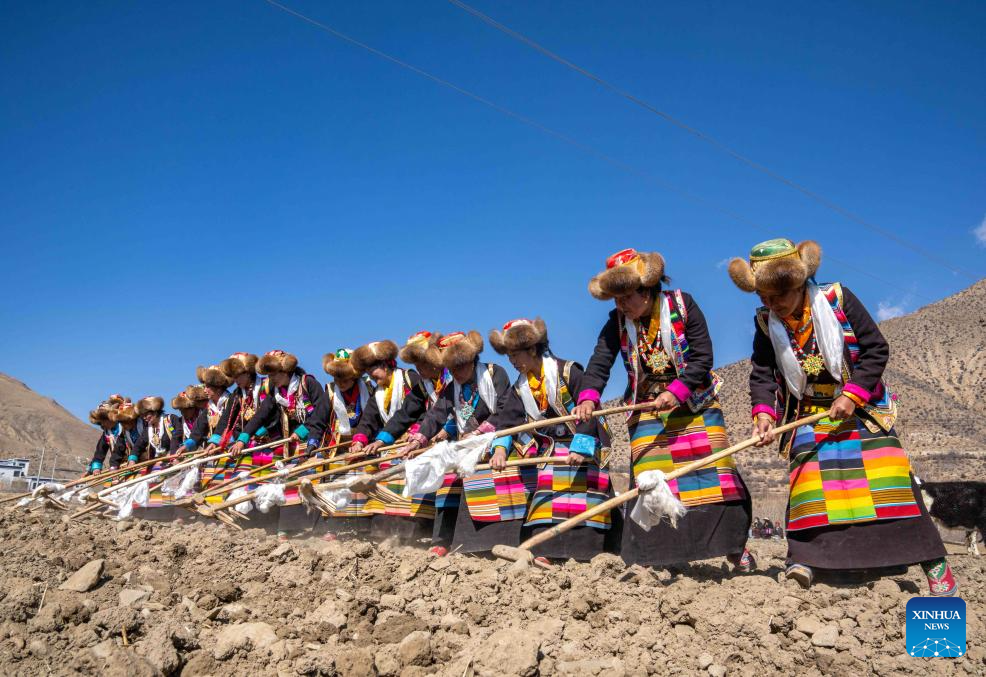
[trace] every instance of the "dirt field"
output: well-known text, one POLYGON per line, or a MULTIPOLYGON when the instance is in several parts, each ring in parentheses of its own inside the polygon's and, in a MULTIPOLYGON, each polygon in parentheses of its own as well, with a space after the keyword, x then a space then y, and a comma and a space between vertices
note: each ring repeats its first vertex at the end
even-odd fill
POLYGON ((3 578, 0 582, 0 665, 4 674, 199 675, 486 675, 813 674, 985 674, 983 609, 986 559, 957 555, 951 559, 968 605, 969 654, 961 659, 915 659, 904 655, 904 605, 909 597, 927 592, 919 567, 902 576, 848 587, 818 585, 808 592, 777 580, 783 561, 783 542, 752 542, 762 570, 753 575, 731 576, 721 561, 701 562, 681 572, 627 569, 617 557, 602 554, 588 564, 569 563, 549 573, 535 569, 522 571, 505 562, 456 555, 435 560, 418 548, 351 541, 328 543, 310 540, 280 544, 258 529, 238 534, 217 525, 98 521, 64 524, 59 512, 5 512, 0 518, 3 578), (83 592, 60 589, 67 582, 83 592))

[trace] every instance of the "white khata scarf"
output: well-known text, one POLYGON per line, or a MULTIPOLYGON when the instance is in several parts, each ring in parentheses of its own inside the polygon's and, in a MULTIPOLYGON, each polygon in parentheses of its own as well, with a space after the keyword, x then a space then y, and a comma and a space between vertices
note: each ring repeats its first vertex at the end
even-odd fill
MULTIPOLYGON (((559 377, 558 362, 554 357, 543 356, 544 383, 549 405, 559 416, 567 415, 568 411, 563 411, 558 402, 559 377)), ((543 420, 545 417, 540 410, 534 398, 528 381, 527 374, 521 374, 515 383, 528 417, 533 421, 543 420)))
POLYGON ((293 394, 298 392, 301 384, 301 378, 300 373, 296 372, 292 375, 284 395, 282 395, 279 388, 274 388, 276 402, 287 410, 292 408, 294 404, 291 400, 293 394))
POLYGON ((166 450, 163 444, 163 440, 166 430, 166 415, 162 412, 153 432, 154 433, 149 435, 149 442, 154 451, 153 456, 156 457, 165 452, 166 450))
POLYGON ((387 387, 378 385, 374 395, 382 421, 386 424, 395 413, 399 410, 403 403, 404 395, 405 373, 403 369, 398 368, 393 371, 392 377, 391 400, 389 409, 385 409, 385 398, 387 387))
POLYGON ((220 397, 217 402, 213 403, 210 398, 208 405, 210 416, 221 416, 223 408, 229 396, 229 392, 225 391, 220 397))
MULTIPOLYGON (((491 414, 496 411, 497 395, 493 382, 491 370, 487 364, 476 361, 475 378, 480 399, 485 403, 491 414)), ((467 432, 466 424, 472 418, 474 411, 470 406, 460 407, 462 385, 453 379, 453 392, 454 412, 458 429, 460 434, 467 432)))
MULTIPOLYGON (((808 290, 813 327, 816 341, 827 370, 837 383, 841 383, 842 377, 844 337, 842 328, 829 302, 816 284, 808 283, 808 290)), ((807 376, 794 353, 784 322, 771 310, 768 321, 769 336, 774 350, 776 362, 783 375, 790 393, 800 400, 804 394, 807 384, 807 376)))
MULTIPOLYGON (((346 407, 345 399, 337 384, 333 383, 333 394, 332 403, 337 422, 337 428, 339 435, 343 436, 351 434, 351 428, 348 411, 346 407)), ((366 404, 369 399, 369 393, 366 384, 362 378, 357 379, 359 391, 359 400, 361 410, 365 409, 366 404)))
MULTIPOLYGON (((183 438, 187 440, 191 438, 192 428, 187 421, 183 415, 181 418, 182 422, 183 438)), ((194 426, 194 420, 192 424, 194 426)))
MULTIPOLYGON (((659 319, 659 338, 663 350, 677 370, 677 364, 674 359, 672 340, 670 309, 668 300, 663 294, 659 294, 654 302, 660 304, 659 319)), ((640 384, 640 359, 637 347, 638 335, 636 322, 624 316, 624 323, 630 347, 629 356, 634 372, 636 384, 640 384)), ((637 388, 633 388, 631 404, 636 404, 637 388)))

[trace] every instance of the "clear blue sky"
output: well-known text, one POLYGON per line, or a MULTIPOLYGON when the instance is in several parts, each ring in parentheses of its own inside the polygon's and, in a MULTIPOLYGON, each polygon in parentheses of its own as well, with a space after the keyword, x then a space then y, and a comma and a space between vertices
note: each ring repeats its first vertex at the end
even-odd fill
MULTIPOLYGON (((692 292, 708 316, 720 365, 748 355, 755 298, 733 288, 720 262, 769 237, 816 238, 829 254, 882 280, 825 260, 819 277, 851 285, 873 311, 907 312, 972 282, 854 224, 591 83, 444 1, 347 3, 289 0, 297 10, 762 225, 759 230, 650 183, 316 29, 260 0, 217 2, 6 2, 0 12, 0 213, 3 226, 0 368, 81 415, 110 393, 171 395, 194 379, 194 368, 239 350, 289 349, 320 379, 323 352, 385 337, 400 341, 417 329, 487 331, 516 316, 544 316, 557 354, 585 362, 609 307, 589 297, 585 285, 610 253, 627 246, 664 252, 675 285, 692 292)), ((710 3, 474 2, 478 9, 752 157, 978 277, 986 274, 986 42, 986 3, 710 3)))

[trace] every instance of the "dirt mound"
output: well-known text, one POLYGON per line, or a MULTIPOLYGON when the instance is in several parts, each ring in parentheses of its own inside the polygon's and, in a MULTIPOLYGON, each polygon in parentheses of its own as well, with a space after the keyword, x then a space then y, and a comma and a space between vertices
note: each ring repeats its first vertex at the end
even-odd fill
POLYGON ((776 579, 782 565, 783 543, 754 541, 762 572, 744 577, 728 574, 721 561, 700 562, 679 573, 627 567, 613 555, 600 555, 588 564, 569 563, 552 572, 519 571, 505 562, 455 555, 437 560, 414 548, 351 542, 300 541, 281 545, 258 530, 234 533, 216 524, 115 523, 99 521, 65 524, 54 513, 5 513, 0 519, 5 577, 0 582, 0 662, 6 674, 206 675, 211 674, 298 675, 597 675, 805 673, 818 674, 984 674, 986 650, 977 639, 986 633, 977 613, 985 601, 986 558, 952 557, 968 606, 969 655, 956 660, 920 660, 906 657, 903 634, 906 599, 926 590, 918 567, 901 576, 845 588, 821 584, 807 592, 776 579), (88 592, 58 590, 60 583, 96 558, 106 560, 100 578, 88 592))

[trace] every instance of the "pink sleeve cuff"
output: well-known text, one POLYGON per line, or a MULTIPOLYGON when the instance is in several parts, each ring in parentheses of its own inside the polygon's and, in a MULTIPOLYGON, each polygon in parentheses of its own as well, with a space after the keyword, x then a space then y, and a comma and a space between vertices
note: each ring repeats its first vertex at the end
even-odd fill
POLYGON ((477 431, 481 434, 491 433, 496 431, 496 427, 487 421, 483 421, 477 428, 477 431))
POLYGON ((680 403, 686 402, 691 396, 691 390, 678 379, 674 379, 667 387, 666 390, 672 393, 677 398, 680 403))
POLYGON ((843 387, 843 391, 853 394, 865 402, 870 402, 872 395, 869 391, 859 386, 852 383, 848 383, 843 387))
POLYGON ((419 431, 421 426, 420 423, 414 423, 409 427, 408 432, 409 435, 413 435, 419 431))
POLYGON ((415 431, 408 436, 410 440, 416 441, 422 446, 426 446, 429 444, 429 440, 423 435, 419 432, 415 431))
POLYGON ((585 389, 579 393, 577 403, 580 404, 585 401, 592 401, 598 405, 600 402, 601 397, 599 391, 592 389, 585 389))
POLYGON ((354 443, 357 442, 366 446, 369 442, 368 437, 364 434, 360 433, 353 434, 352 440, 354 443))
POLYGON ((752 418, 755 420, 760 413, 768 414, 775 422, 777 419, 777 415, 774 409, 768 405, 764 404, 759 404, 754 406, 752 410, 752 418))

